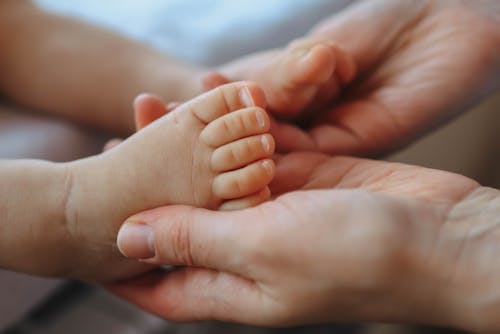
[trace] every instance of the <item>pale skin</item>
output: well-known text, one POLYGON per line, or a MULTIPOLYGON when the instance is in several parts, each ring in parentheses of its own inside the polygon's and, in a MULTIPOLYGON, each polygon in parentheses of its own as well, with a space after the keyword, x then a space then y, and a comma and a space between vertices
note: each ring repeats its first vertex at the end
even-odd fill
MULTIPOLYGON (((118 134, 130 134, 133 130, 133 121, 130 101, 137 95, 145 91, 156 94, 166 101, 185 101, 228 80, 213 72, 206 74, 207 70, 181 62, 144 45, 98 27, 43 11, 29 1, 6 0, 0 3, 0 45, 3 51, 0 61, 0 90, 7 99, 19 105, 52 114, 118 134), (13 30, 17 34, 12 38, 13 30)), ((266 92, 271 111, 275 110, 278 115, 291 115, 305 110, 322 96, 324 101, 337 94, 328 87, 339 87, 353 79, 356 70, 351 56, 327 39, 310 37, 292 42, 288 48, 271 52, 263 60, 251 61, 242 60, 226 66, 232 80, 251 80, 259 83, 266 92)))
MULTIPOLYGON (((0 170, 2 182, 0 193, 2 211, 0 263, 2 268, 43 275, 71 277, 89 280, 109 280, 133 275, 150 268, 146 265, 124 260, 115 247, 116 233, 123 220, 132 213, 168 203, 187 204, 213 209, 230 210, 258 204, 268 199, 270 195, 267 185, 274 175, 274 164, 270 158, 274 151, 273 138, 268 134, 269 120, 264 109, 264 94, 255 83, 241 82, 219 87, 185 103, 128 139, 116 148, 100 155, 73 162, 61 164, 31 160, 2 161, 0 170), (10 250, 16 249, 16 257, 10 250)), ((142 95, 135 100, 135 108, 153 111, 165 107, 157 98, 149 95, 142 95)))
MULTIPOLYGON (((334 98, 338 91, 335 79, 339 77, 341 68, 353 68, 347 65, 337 69, 331 81, 333 91, 319 98, 321 110, 305 108, 306 114, 292 111, 288 113, 270 111, 280 117, 298 117, 302 124, 276 124, 272 130, 279 151, 311 150, 332 154, 345 154, 377 157, 400 148, 472 107, 498 88, 500 75, 500 6, 497 0, 425 0, 416 2, 411 0, 367 0, 356 2, 345 10, 317 24, 305 39, 327 39, 330 46, 342 52, 335 54, 334 60, 353 59, 356 79, 347 86, 340 98, 334 98), (328 94, 334 99, 329 101, 328 94)), ((271 51, 248 56, 217 69, 229 79, 242 79, 255 74, 252 65, 267 63, 278 57, 271 51)), ((228 82, 219 76, 215 82, 228 82)), ((323 84, 319 91, 330 85, 323 84)))
MULTIPOLYGON (((65 164, 56 164, 40 161, 2 161, 0 168, 3 184, 2 235, 9 235, 3 249, 24 249, 19 259, 6 255, 0 262, 2 267, 41 275, 73 277, 90 280, 106 280, 133 275, 150 267, 122 260, 113 265, 107 265, 119 258, 114 243, 119 223, 134 212, 164 204, 188 204, 215 209, 237 209, 261 203, 270 197, 266 185, 273 175, 273 162, 268 159, 274 151, 274 139, 268 134, 270 122, 264 110, 264 95, 254 85, 250 85, 258 111, 260 128, 252 131, 243 127, 251 123, 252 112, 232 113, 219 122, 210 123, 215 148, 211 160, 204 156, 211 150, 199 149, 201 163, 179 153, 194 153, 196 141, 186 143, 186 136, 197 138, 201 126, 192 124, 183 128, 183 136, 174 131, 162 136, 142 134, 132 137, 122 146, 104 155, 65 164), (187 175, 205 176, 203 183, 213 183, 213 190, 192 180, 189 188, 184 180, 187 175), (156 156, 163 156, 166 172, 155 171, 148 164, 161 165, 162 159, 151 160, 156 156), (152 192, 160 180, 165 180, 169 190, 152 192), (33 200, 29 199, 34 189, 48 195, 33 200), (233 134, 232 143, 220 142, 228 132, 233 134), (162 142, 166 154, 158 154, 162 142), (13 197, 8 189, 19 188, 13 197), (92 264, 98 253, 102 261, 92 264), (248 169, 237 173, 244 165, 248 169), (217 173, 228 177, 213 177, 217 173), (207 193, 213 193, 213 198, 207 198, 207 193), (212 164, 206 167, 207 158, 212 164)), ((0 4, 1 25, 0 44, 4 52, 0 60, 0 88, 5 97, 12 102, 117 133, 130 133, 132 109, 123 103, 143 88, 158 95, 140 95, 136 100, 134 110, 139 128, 174 109, 163 105, 159 96, 167 100, 187 100, 203 88, 197 83, 203 70, 177 62, 152 49, 96 27, 42 11, 28 1, 5 1, 0 4), (109 80, 113 81, 113 88, 109 94, 101 94, 108 90, 109 80), (150 118, 144 121, 140 115, 146 115, 150 118), (16 38, 12 38, 11 31, 16 31, 16 38)), ((284 51, 274 51, 275 56, 269 61, 242 65, 256 73, 251 77, 262 82, 266 89, 283 98, 280 106, 271 98, 271 104, 276 111, 284 113, 289 107, 298 113, 297 105, 309 105, 320 91, 333 81, 346 83, 354 77, 355 67, 350 59, 336 46, 326 40, 310 38, 294 42, 284 51), (277 81, 267 81, 269 74, 277 81)), ((183 114, 190 103, 167 115, 166 129, 183 114)), ((214 85, 214 79, 204 80, 204 89, 214 85)), ((213 108, 208 100, 207 109, 213 108)))
POLYGON ((153 272, 139 278, 111 285, 112 291, 147 310, 174 321, 192 321, 212 319, 267 326, 282 326, 335 321, 370 321, 426 323, 491 333, 500 328, 498 317, 500 301, 500 269, 495 265, 500 243, 499 217, 500 191, 478 185, 475 181, 456 174, 406 165, 302 152, 289 154, 277 161, 276 177, 271 188, 279 196, 275 200, 250 209, 225 213, 184 206, 163 207, 131 216, 122 228, 118 244, 124 254, 155 265, 164 263, 186 266, 170 273, 153 272), (155 248, 154 254, 137 254, 127 241, 127 233, 132 232, 135 224, 146 224, 152 229, 155 248))
MULTIPOLYGON (((472 76, 472 73, 477 73, 479 75, 473 81, 477 79, 477 85, 467 85, 467 94, 464 91, 463 80, 456 80, 456 78, 447 79, 446 75, 439 75, 441 79, 436 81, 431 81, 434 84, 430 85, 431 89, 416 90, 414 88, 418 88, 420 81, 410 81, 414 84, 406 86, 404 81, 393 86, 392 84, 398 80, 373 80, 369 91, 370 94, 364 94, 362 89, 357 97, 359 101, 368 102, 368 106, 373 105, 374 101, 366 98, 372 95, 373 92, 384 92, 384 87, 399 87, 400 89, 385 90, 386 94, 382 96, 401 96, 409 104, 400 106, 402 109, 400 109, 410 113, 411 116, 412 112, 420 111, 420 109, 407 108, 407 105, 413 105, 411 101, 432 101, 424 110, 427 112, 423 114, 430 115, 429 118, 422 121, 420 118, 415 119, 416 123, 414 125, 409 124, 405 131, 389 132, 389 138, 383 136, 386 131, 383 131, 383 127, 372 127, 378 131, 370 131, 366 138, 362 138, 362 140, 354 140, 354 137, 351 132, 347 131, 347 136, 338 138, 344 138, 345 140, 334 141, 335 136, 332 136, 332 133, 337 135, 336 132, 329 131, 312 137, 312 143, 316 143, 321 150, 336 151, 348 150, 352 148, 355 153, 375 154, 392 148, 394 144, 390 141, 395 139, 408 139, 422 132, 421 129, 425 127, 424 124, 432 124, 434 120, 440 119, 439 115, 450 115, 443 111, 450 106, 459 106, 461 102, 475 101, 481 98, 494 84, 485 84, 489 82, 495 82, 497 68, 491 60, 496 58, 494 57, 498 44, 496 43, 497 39, 495 34, 498 30, 494 28, 488 28, 494 26, 491 19, 487 19, 496 12, 487 10, 483 12, 476 12, 465 15, 467 20, 462 22, 468 22, 472 24, 465 24, 464 27, 472 28, 467 30, 454 30, 459 35, 468 31, 473 31, 474 37, 466 39, 472 41, 475 46, 478 42, 481 47, 475 47, 470 49, 474 50, 473 61, 469 62, 469 57, 460 57, 465 52, 467 56, 471 56, 471 53, 468 50, 462 48, 456 48, 455 43, 458 39, 452 39, 450 43, 447 44, 447 50, 450 49, 461 52, 454 52, 454 56, 459 55, 459 57, 454 57, 454 63, 460 65, 455 68, 460 69, 461 73, 469 73, 472 76), (454 87, 457 88, 452 90, 454 92, 451 97, 460 97, 443 102, 443 87, 454 87), (485 63, 477 61, 476 55, 483 57, 487 61, 485 63), (483 69, 483 63, 486 68, 486 63, 492 66, 487 74, 486 71, 483 69), (324 147, 319 144, 319 138, 324 138, 324 147), (369 138, 377 139, 372 145, 369 138), (413 95, 405 94, 405 92, 412 92, 413 95), (480 63, 481 66, 466 66, 466 65, 478 65, 480 63), (434 103, 437 99, 440 103, 434 103), (377 147, 377 144, 380 144, 381 147, 377 147), (460 95, 461 91, 464 94, 460 95)), ((351 318, 366 320, 370 318, 374 319, 391 319, 401 321, 406 319, 407 321, 435 322, 438 323, 456 324, 455 325, 476 330, 492 328, 494 329, 494 322, 496 318, 494 318, 486 312, 479 314, 477 306, 482 304, 479 302, 490 300, 492 303, 495 303, 494 294, 491 293, 492 289, 489 289, 488 294, 474 291, 470 294, 477 297, 477 303, 474 303, 474 300, 468 306, 471 312, 461 312, 461 313, 464 316, 457 320, 458 317, 446 317, 446 315, 435 321, 432 315, 429 316, 429 303, 425 304, 426 300, 420 300, 424 306, 416 308, 412 308, 412 315, 407 314, 409 312, 405 312, 406 307, 404 307, 410 299, 404 298, 404 291, 399 294, 392 290, 382 295, 387 298, 387 295, 394 296, 394 300, 400 299, 400 303, 393 303, 399 307, 391 307, 391 301, 389 300, 387 309, 382 310, 381 314, 378 314, 376 309, 380 309, 380 305, 377 305, 370 311, 366 313, 362 312, 366 306, 367 301, 373 302, 374 300, 379 300, 384 298, 375 299, 372 294, 368 294, 368 296, 361 294, 363 296, 357 299, 362 301, 360 302, 361 306, 350 310, 353 312, 349 316, 351 318), (398 317, 398 311, 404 314, 398 317), (464 324, 466 320, 471 320, 464 324), (404 306, 401 308, 400 305, 404 306)), ((350 12, 342 14, 343 20, 334 19, 330 26, 333 32, 339 32, 339 35, 347 36, 348 29, 345 27, 350 27, 352 32, 354 28, 367 27, 366 22, 384 23, 385 21, 387 24, 381 24, 377 27, 381 29, 375 29, 372 24, 370 27, 372 30, 367 30, 375 33, 380 33, 380 36, 388 36, 388 39, 393 41, 398 39, 398 30, 394 34, 383 35, 382 32, 387 32, 388 25, 395 19, 404 21, 404 15, 395 15, 392 13, 386 17, 390 16, 390 20, 388 18, 384 21, 384 16, 379 14, 377 17, 371 17, 370 20, 364 19, 355 21, 357 24, 346 24, 360 14, 359 8, 350 12), (340 27, 344 27, 345 30, 341 30, 340 27)), ((419 64, 424 65, 429 64, 429 59, 425 57, 420 58, 417 56, 422 53, 418 51, 427 50, 423 48, 417 48, 416 52, 412 54, 401 53, 401 49, 393 50, 389 57, 385 59, 384 65, 386 69, 391 69, 389 78, 418 78, 411 75, 408 76, 411 66, 398 68, 399 59, 408 61, 408 64, 412 64, 412 59, 419 60, 419 64), (401 54, 401 57, 396 55, 401 54)), ((443 15, 444 11, 437 11, 436 13, 441 13, 440 18, 442 20, 436 20, 436 22, 440 22, 445 19, 446 24, 439 24, 432 29, 434 35, 436 31, 446 31, 446 29, 450 29, 450 27, 458 28, 461 24, 450 24, 464 19, 464 16, 457 16, 457 15, 443 15), (450 17, 453 17, 453 20, 450 17)), ((497 267, 490 265, 491 262, 481 254, 491 254, 496 252, 490 250, 492 253, 480 251, 489 245, 481 238, 473 240, 477 242, 473 249, 477 250, 477 254, 482 255, 483 262, 481 261, 480 264, 484 264, 484 272, 497 267)), ((438 308, 438 311, 443 309, 454 311, 457 310, 457 314, 460 313, 462 305, 466 304, 458 301, 456 303, 450 302, 453 297, 460 294, 455 294, 460 291, 471 291, 466 289, 456 289, 455 293, 444 293, 443 295, 449 297, 447 307, 438 308)), ((368 68, 374 69, 376 62, 373 59, 378 59, 378 57, 372 57, 373 52, 353 52, 357 60, 360 57, 366 57, 367 63, 359 62, 367 66, 361 66, 363 74, 368 68)), ((384 112, 381 113, 354 113, 359 115, 359 124, 362 124, 366 127, 370 120, 370 115, 389 115, 384 113, 386 111, 396 111, 399 110, 396 105, 390 104, 387 109, 383 109, 384 112)), ((467 201, 462 203, 470 204, 472 212, 483 207, 484 199, 481 199, 481 196, 474 197, 475 200, 467 201)), ((438 42, 433 47, 436 52, 436 57, 430 59, 446 59, 446 61, 450 61, 447 53, 445 53, 445 49, 437 48, 438 42)), ((373 42, 371 40, 357 40, 359 44, 356 46, 360 49, 366 47, 363 51, 370 50, 370 47, 373 47, 373 42)), ((477 280, 477 284, 472 283, 474 280, 462 280, 461 284, 465 284, 465 288, 471 287, 483 287, 484 280, 477 280)), ((209 314, 207 317, 216 317, 217 313, 211 313, 206 307, 204 310, 197 310, 193 317, 201 314, 201 318, 203 315, 209 314)), ((298 200, 291 201, 294 206, 301 208, 302 203, 306 201, 301 197, 298 200)), ((377 245, 381 245, 381 250, 385 251, 390 248, 391 243, 380 242, 377 245)), ((476 267, 472 267, 464 264, 464 267, 468 269, 475 268, 479 270, 471 270, 471 275, 483 272, 476 267)), ((462 5, 467 2, 462 2, 457 7, 460 13, 464 14, 464 12, 467 8, 462 5)), ((441 72, 437 70, 444 68, 441 65, 427 72, 429 74, 441 72)), ((151 292, 151 297, 154 297, 154 292, 160 292, 164 290, 161 287, 155 286, 155 291, 148 290, 151 292)), ((391 121, 385 122, 384 120, 377 124, 383 125, 386 124, 390 129, 391 121)), ((488 208, 492 208, 495 218, 498 214, 495 213, 495 205, 489 205, 488 208)), ((348 295, 346 298, 350 300, 349 289, 343 289, 343 292, 348 295)), ((494 273, 488 276, 494 280, 498 281, 497 276, 494 273)), ((378 44, 381 48, 387 51, 386 43, 378 44)), ((334 216, 335 212, 325 212, 326 216, 334 216)), ((491 219, 488 219, 487 216, 482 216, 489 222, 485 223, 484 226, 491 223, 491 219)), ((469 5, 474 3, 483 5, 486 1, 481 2, 468 2, 469 5)), ((301 304, 304 305, 304 309, 306 309, 309 304, 301 300, 301 304)), ((222 220, 225 218, 214 213, 210 213, 216 215, 213 216, 222 220)), ((383 268, 377 266, 375 272, 384 271, 383 268)), ((317 214, 318 209, 315 207, 309 210, 317 214)), ((193 212, 200 212, 204 214, 207 212, 199 209, 194 210, 193 212)), ((467 219, 464 218, 468 217, 467 211, 462 215, 465 222, 467 219)), ((253 216, 252 218, 246 218, 252 222, 256 221, 253 218, 260 216, 253 216)), ((249 210, 242 212, 257 212, 258 209, 249 210)), ((273 220, 280 212, 273 212, 273 220)), ((499 243, 494 241, 491 243, 491 247, 493 247, 499 243)), ((476 263, 477 256, 471 256, 474 259, 470 261, 476 263)), ((432 282, 432 277, 429 280, 423 280, 422 284, 426 282, 432 282)), ((367 253, 372 254, 372 248, 367 249, 367 253)), ((453 262, 447 262, 443 260, 442 266, 453 262)), ((335 123, 329 126, 335 130, 335 123)), ((314 319, 304 320, 304 322, 314 321, 314 319)), ((396 206, 401 208, 407 207, 406 205, 396 206)), ((307 310, 301 310, 305 312, 306 315, 304 318, 307 318, 307 310)), ((361 277, 366 277, 367 275, 357 276, 358 279, 361 277)), ((369 13, 370 11, 361 11, 361 13, 369 13)), ((350 280, 348 283, 356 282, 356 280, 350 280)), ((276 241, 283 241, 281 234, 279 240, 276 241)), ((353 262, 353 267, 356 267, 355 264, 360 262, 353 262)), ((372 275, 370 270, 367 271, 368 275, 372 275)), ((362 34, 362 36, 372 36, 368 34, 362 34)), ((160 298, 154 298, 154 300, 160 301, 160 298)), ((494 308, 488 308, 488 310, 494 311, 494 308)), ((453 289, 453 285, 448 287, 451 290, 453 289)), ((422 294, 418 294, 417 297, 422 297, 422 294)), ((443 236, 446 237, 447 234, 443 232, 443 236)), ((366 236, 369 237, 371 235, 368 232, 366 236)), ((429 278, 426 274, 421 276, 429 278)), ((129 296, 134 296, 135 298, 140 298, 131 294, 129 296)), ((318 198, 319 203, 322 203, 320 198, 318 198)), ((182 212, 180 212, 180 217, 183 217, 182 212)), ((339 264, 344 264, 346 262, 343 261, 339 264)), ((380 203, 383 209, 385 206, 380 203)), ((296 271, 293 271, 292 274, 296 274, 296 271)), ((495 233, 488 234, 494 236, 495 233)), ((393 2, 393 4, 397 4, 398 2, 393 2)), ((399 14, 403 14, 404 12, 399 12, 399 14)), ((301 233, 304 233, 304 230, 301 230, 301 233)), ((283 281, 280 277, 280 283, 283 281)), ((375 54, 380 55, 377 51, 375 54)), ((415 180, 410 178, 409 181, 415 180)), ((338 131, 338 133, 342 133, 342 131, 338 131)), ((318 171, 320 175, 322 171, 318 171)), ((496 203, 493 199, 492 203, 496 203)), ((390 240, 394 240, 394 238, 390 238, 390 240)), ((156 305, 164 305, 160 303, 156 305)), ((383 186, 383 183, 378 186, 383 186)), ((301 261, 302 265, 305 262, 301 261)), ((439 312, 434 312, 439 315, 439 312)), ((375 217, 376 215, 369 215, 375 217)), ((461 234, 457 233, 459 237, 461 234)), ((361 244, 368 244, 363 242, 361 244)), ((420 35, 421 37, 426 35, 420 35)), ((265 224, 259 224, 260 226, 265 224)), ((328 296, 326 293, 324 296, 328 296)), ((411 296, 413 299, 415 296, 411 296)), ((435 6, 433 9, 436 10, 435 6)), ((325 195, 321 194, 322 197, 325 195)), ((384 232, 383 228, 381 231, 384 232)), ((375 238, 378 236, 374 235, 375 238)), ((316 259, 313 257, 312 260, 316 259)), ((462 235, 467 235, 464 233, 462 235)), ((367 176, 366 174, 363 177, 367 176)), ((300 319, 300 316, 297 316, 300 319)), ((381 175, 379 175, 383 179, 381 175)))
POLYGON ((265 91, 269 111, 278 118, 295 119, 308 113, 314 113, 333 101, 340 93, 341 89, 355 78, 356 70, 356 65, 352 56, 345 51, 330 38, 322 37, 305 37, 293 41, 284 49, 267 51, 255 54, 236 60, 217 69, 220 74, 214 73, 208 74, 203 78, 207 83, 214 79, 216 83, 228 81, 240 80, 244 78, 258 82, 265 91))
POLYGON ((145 91, 155 93, 167 100, 187 100, 202 92, 202 88, 198 81, 204 69, 188 65, 167 56, 149 47, 98 27, 40 10, 29 1, 21 0, 0 1, 0 44, 2 51, 0 62, 0 89, 2 97, 15 103, 38 111, 61 116, 70 120, 118 134, 127 135, 133 132, 134 126, 131 103, 135 96, 145 91))
MULTIPOLYGON (((343 101, 312 120, 314 125, 307 129, 310 144, 324 153, 378 156, 403 146, 467 110, 498 89, 500 74, 500 3, 495 0, 443 0, 424 1, 398 0, 360 1, 346 10, 318 24, 311 34, 330 38, 352 55, 358 67, 358 80, 350 86, 348 95, 343 101)), ((302 138, 297 144, 303 146, 308 142, 302 138)), ((279 143, 280 137, 276 134, 275 138, 279 143)))
MULTIPOLYGON (((277 194, 300 189, 263 205, 238 212, 220 213, 184 206, 164 207, 133 216, 126 222, 149 224, 154 232, 155 254, 148 262, 187 265, 171 274, 157 272, 111 287, 116 293, 152 312, 180 321, 214 319, 275 326, 344 320, 427 323, 460 328, 476 332, 498 332, 500 325, 498 318, 500 296, 498 262, 500 195, 498 190, 482 187, 474 181, 459 175, 416 167, 342 157, 333 158, 309 153, 295 153, 278 160, 276 178, 271 188, 277 194)), ((322 23, 314 33, 326 34, 343 45, 354 56, 361 79, 352 85, 353 95, 317 119, 318 125, 304 132, 290 127, 282 135, 290 139, 299 138, 290 148, 312 145, 323 151, 376 155, 389 151, 422 134, 427 129, 464 110, 498 87, 499 56, 498 1, 420 1, 417 7, 414 1, 365 1, 322 23), (305 137, 291 136, 290 133, 304 133, 305 137)), ((131 257, 142 258, 128 248, 125 238, 117 241, 122 251, 131 257)), ((129 226, 125 224, 120 236, 124 237, 129 226)))

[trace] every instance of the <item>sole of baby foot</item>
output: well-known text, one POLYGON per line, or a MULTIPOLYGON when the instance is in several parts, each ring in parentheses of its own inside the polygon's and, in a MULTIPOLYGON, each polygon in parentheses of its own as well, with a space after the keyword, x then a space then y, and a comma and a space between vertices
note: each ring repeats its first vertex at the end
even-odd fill
POLYGON ((296 118, 299 113, 316 110, 323 106, 339 94, 341 87, 352 80, 355 74, 355 67, 353 59, 345 52, 331 41, 322 39, 305 38, 294 41, 284 51, 276 66, 279 72, 275 77, 267 96, 268 104, 274 115, 285 119, 296 118))

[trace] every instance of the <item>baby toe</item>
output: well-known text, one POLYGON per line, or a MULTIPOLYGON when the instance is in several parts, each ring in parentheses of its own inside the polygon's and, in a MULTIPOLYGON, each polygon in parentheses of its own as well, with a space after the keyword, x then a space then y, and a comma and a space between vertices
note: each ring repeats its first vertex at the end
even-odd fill
POLYGON ((261 107, 265 107, 265 98, 263 92, 258 85, 252 82, 237 82, 220 86, 199 96, 192 100, 186 103, 186 107, 190 108, 194 114, 203 122, 207 124, 226 114, 243 108, 256 106, 261 107))
POLYGON ((213 152, 211 160, 211 166, 214 171, 223 172, 240 168, 250 163, 264 158, 271 157, 274 151, 275 144, 273 137, 269 134, 265 134, 241 139, 218 148, 213 152))
POLYGON ((208 124, 200 134, 200 138, 208 145, 214 147, 218 147, 239 139, 268 132, 270 127, 270 120, 267 114, 262 108, 254 107, 239 110, 223 116, 208 124))
POLYGON ((261 190, 254 194, 241 198, 233 200, 230 200, 223 202, 219 209, 220 210, 226 211, 239 210, 255 206, 267 201, 270 199, 271 195, 270 189, 266 186, 265 188, 261 190))
POLYGON ((274 176, 275 168, 274 162, 270 159, 265 159, 251 164, 239 169, 221 174, 216 177, 213 182, 212 187, 213 194, 219 198, 227 200, 241 198, 256 193, 268 185, 274 176))

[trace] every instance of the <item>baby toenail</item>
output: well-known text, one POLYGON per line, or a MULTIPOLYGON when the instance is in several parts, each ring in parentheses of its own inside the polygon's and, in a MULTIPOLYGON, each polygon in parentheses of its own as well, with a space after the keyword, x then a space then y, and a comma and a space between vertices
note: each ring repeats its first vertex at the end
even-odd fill
POLYGON ((244 87, 240 92, 239 94, 241 103, 245 106, 248 107, 254 106, 255 104, 250 92, 248 89, 248 87, 244 87))
POLYGON ((261 142, 266 153, 267 152, 270 150, 270 144, 268 139, 265 135, 261 137, 261 142))
POLYGON ((256 113, 256 117, 258 124, 260 128, 265 128, 266 122, 266 121, 263 114, 262 115, 262 111, 257 111, 256 113))
POLYGON ((270 161, 269 160, 265 160, 261 162, 261 165, 269 174, 272 173, 272 166, 270 161))

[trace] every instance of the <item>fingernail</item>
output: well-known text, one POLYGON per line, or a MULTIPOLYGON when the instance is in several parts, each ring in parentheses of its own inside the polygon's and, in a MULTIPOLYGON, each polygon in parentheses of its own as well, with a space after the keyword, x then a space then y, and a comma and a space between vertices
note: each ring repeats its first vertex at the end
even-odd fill
POLYGON ((155 244, 153 230, 150 226, 140 223, 125 223, 119 230, 117 238, 117 245, 119 250, 125 257, 137 259, 148 259, 155 256, 155 244))
POLYGON ((248 107, 254 106, 255 104, 251 94, 248 88, 249 87, 243 87, 245 88, 241 89, 239 94, 241 103, 245 106, 248 107))

